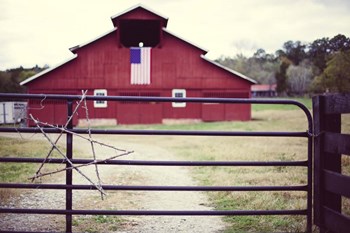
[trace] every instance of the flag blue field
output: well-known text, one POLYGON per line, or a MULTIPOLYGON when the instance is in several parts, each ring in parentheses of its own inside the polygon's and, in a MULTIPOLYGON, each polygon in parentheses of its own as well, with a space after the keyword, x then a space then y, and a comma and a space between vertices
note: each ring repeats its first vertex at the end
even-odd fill
POLYGON ((151 83, 151 48, 149 47, 131 47, 130 49, 130 53, 131 75, 131 84, 136 85, 147 85, 151 83))

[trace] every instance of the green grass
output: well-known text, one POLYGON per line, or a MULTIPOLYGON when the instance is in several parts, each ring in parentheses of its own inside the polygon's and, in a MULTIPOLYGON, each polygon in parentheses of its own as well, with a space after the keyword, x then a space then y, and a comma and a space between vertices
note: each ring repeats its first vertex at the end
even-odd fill
MULTIPOLYGON (((36 158, 44 158, 47 154, 50 148, 49 145, 42 142, 29 140, 19 139, 12 138, 0 137, 0 157, 13 157, 36 158)), ((28 182, 28 177, 34 175, 37 168, 38 168, 39 164, 29 163, 0 163, 0 171, 1 169, 0 178, 0 182, 28 182)), ((52 156, 57 157, 59 153, 55 152, 52 156)))
POLYGON ((122 225, 125 224, 125 220, 118 216, 117 216, 95 215, 97 216, 75 216, 73 219, 73 223, 74 231, 83 232, 87 232, 91 233, 96 232, 104 232, 115 231, 120 230, 122 225))
MULTIPOLYGON (((49 144, 38 141, 29 140, 12 138, 4 137, 0 137, 0 157, 13 157, 36 158, 43 158, 47 155, 50 148, 49 144)), ((35 175, 35 173, 39 167, 39 164, 31 163, 0 163, 0 183, 29 183, 32 181, 28 178, 35 175)), ((10 189, 0 189, 0 199, 6 200, 9 197, 17 194, 16 190, 10 189)), ((42 172, 46 172, 54 170, 62 167, 62 165, 57 165, 51 164, 43 166, 42 172)), ((49 179, 48 177, 43 177, 35 182, 46 181, 49 179)), ((57 152, 53 152, 52 157, 57 157, 59 156, 57 152)), ((60 148, 62 151, 66 151, 64 149, 60 148)))
MULTIPOLYGON (((178 156, 185 160, 239 161, 286 161, 305 160, 307 143, 305 139, 287 139, 258 138, 254 137, 250 138, 227 138, 219 137, 217 138, 205 138, 185 140, 177 146, 173 147, 178 156)), ((195 179, 199 181, 201 185, 236 186, 267 186, 290 185, 302 185, 307 183, 307 168, 275 167, 201 167, 192 169, 195 179)), ((306 192, 216 192, 208 194, 214 205, 217 210, 245 210, 288 209, 306 209, 306 192)), ((306 222, 304 217, 296 216, 271 216, 265 217, 244 216, 240 217, 227 217, 224 219, 229 225, 227 232, 298 232, 304 231, 306 222)), ((165 144, 169 147, 172 145, 165 144)))
MULTIPOLYGON (((294 161, 307 159, 307 139, 303 138, 231 137, 201 137, 189 136, 185 137, 171 136, 153 137, 134 137, 129 139, 136 143, 156 143, 176 154, 181 160, 240 161, 294 161)), ((291 107, 277 107, 273 105, 264 105, 262 109, 253 109, 252 116, 254 120, 247 122, 220 122, 172 125, 149 125, 117 126, 122 129, 145 129, 168 130, 212 130, 235 131, 279 131, 306 132, 308 124, 304 113, 299 109, 291 107)), ((307 169, 298 167, 196 167, 191 169, 193 176, 201 185, 236 186, 256 186, 303 185, 307 183, 307 169)), ((253 210, 306 209, 306 192, 208 192, 207 194, 216 210, 253 210)), ((228 226, 225 232, 304 232, 306 227, 306 218, 302 216, 236 216, 234 217, 225 217, 224 220, 228 226)))
MULTIPOLYGON (((252 106, 252 110, 254 111, 273 110, 294 110, 298 109, 298 107, 294 105, 289 105, 271 104, 253 104, 252 106)), ((312 109, 312 99, 310 98, 285 98, 283 99, 290 100, 294 100, 299 102, 306 106, 308 109, 312 109)))
MULTIPOLYGON (((294 161, 307 159, 307 138, 299 138, 217 137, 186 137, 157 136, 153 137, 134 137, 129 141, 144 143, 156 143, 176 154, 182 160, 241 161, 294 161)), ((296 107, 290 106, 268 105, 253 105, 252 116, 253 120, 248 122, 220 122, 173 125, 149 125, 117 126, 121 129, 144 129, 167 130, 213 130, 236 131, 292 131, 305 132, 309 127, 304 113, 296 107)), ((264 186, 291 185, 303 185, 307 183, 307 169, 290 167, 243 167, 237 168, 215 167, 192 168, 193 177, 202 185, 220 185, 251 186, 260 185, 264 186)), ((208 195, 215 209, 221 210, 306 209, 306 192, 209 192, 208 195)), ((304 232, 306 228, 306 216, 236 216, 223 218, 228 225, 226 232, 304 232)), ((342 132, 350 133, 350 116, 346 115, 342 118, 343 124, 342 132)), ((347 156, 343 160, 343 172, 350 172, 350 161, 347 156)), ((343 208, 344 213, 350 213, 350 203, 349 199, 344 199, 343 208)), ((311 99, 296 99, 307 106, 311 110, 311 99)))
POLYGON ((252 121, 241 121, 219 122, 205 122, 189 124, 183 124, 165 125, 161 124, 147 125, 119 125, 115 128, 122 129, 130 129, 153 130, 197 130, 208 131, 212 130, 223 131, 301 131, 307 131, 308 123, 304 113, 300 110, 263 110, 261 111, 254 111, 252 114, 252 121))

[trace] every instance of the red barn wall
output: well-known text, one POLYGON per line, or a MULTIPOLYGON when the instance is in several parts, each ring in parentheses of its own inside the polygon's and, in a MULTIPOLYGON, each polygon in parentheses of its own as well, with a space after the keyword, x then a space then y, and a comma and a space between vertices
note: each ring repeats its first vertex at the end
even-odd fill
MULTIPOLYGON (((152 49, 151 54, 151 85, 130 85, 130 50, 120 45, 118 38, 118 31, 116 30, 107 35, 74 51, 78 55, 75 59, 59 67, 28 83, 27 87, 29 93, 48 93, 81 94, 81 90, 89 90, 88 94, 92 96, 95 89, 107 89, 108 95, 125 95, 158 96, 171 97, 173 89, 186 89, 187 97, 206 97, 249 98, 251 82, 235 75, 201 58, 202 50, 164 31, 160 46, 152 49), (220 97, 220 93, 227 93, 220 97)), ((139 104, 108 101, 108 108, 93 108, 93 102, 89 102, 89 113, 91 118, 106 118, 117 119, 118 123, 126 124, 145 123, 161 123, 163 119, 201 119, 205 121, 230 120, 251 120, 250 105, 214 104, 203 104, 187 103, 186 108, 173 108, 171 103, 145 103, 139 104)), ((46 103, 45 107, 48 112, 29 110, 48 122, 62 124, 66 119, 60 115, 66 114, 66 108, 61 104, 57 107, 50 106, 53 103, 46 103)), ((85 115, 80 109, 79 118, 85 115)), ((143 18, 152 18, 149 14, 143 18)))

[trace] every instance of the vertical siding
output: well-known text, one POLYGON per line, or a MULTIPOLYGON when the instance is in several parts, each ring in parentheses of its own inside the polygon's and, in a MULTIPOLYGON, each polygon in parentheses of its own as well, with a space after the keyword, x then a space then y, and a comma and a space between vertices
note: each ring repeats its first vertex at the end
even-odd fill
MULTIPOLYGON (((232 92, 241 93, 237 97, 250 97, 250 83, 206 61, 200 57, 203 51, 165 32, 163 34, 161 47, 152 48, 151 59, 151 85, 130 85, 130 58, 129 49, 121 46, 118 41, 117 31, 114 31, 96 41, 76 50, 77 58, 31 82, 27 86, 30 93, 66 93, 81 94, 81 90, 88 89, 91 96, 94 89, 107 89, 109 95, 118 95, 122 93, 159 93, 159 96, 171 97, 171 89, 187 89, 187 97, 204 97, 206 93, 214 90, 218 93, 232 92)), ((116 119, 120 123, 126 124, 145 123, 160 123, 163 118, 178 119, 201 119, 205 121, 230 120, 249 120, 251 114, 250 105, 224 105, 220 106, 190 103, 184 108, 172 108, 171 103, 153 104, 148 103, 141 104, 119 103, 108 102, 108 108, 93 108, 93 102, 89 102, 89 110, 91 118, 107 118, 116 119)), ((63 117, 55 115, 63 115, 65 111, 61 105, 54 107, 50 105, 47 109, 53 108, 51 113, 36 113, 43 116, 48 122, 62 121, 63 117)), ((86 115, 80 113, 79 118, 86 115)))

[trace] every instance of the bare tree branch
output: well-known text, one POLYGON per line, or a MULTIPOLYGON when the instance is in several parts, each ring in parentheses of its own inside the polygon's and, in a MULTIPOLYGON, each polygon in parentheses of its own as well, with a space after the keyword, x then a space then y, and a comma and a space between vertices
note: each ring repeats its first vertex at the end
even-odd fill
MULTIPOLYGON (((45 137, 50 143, 52 145, 53 151, 54 149, 71 165, 72 169, 74 169, 81 175, 86 179, 99 190, 101 194, 106 195, 106 194, 102 188, 98 185, 97 185, 88 177, 83 173, 76 167, 74 165, 70 160, 70 159, 66 157, 66 156, 57 146, 45 132, 39 124, 39 121, 38 121, 30 114, 31 119, 35 122, 37 126, 45 137)), ((39 173, 35 174, 38 175, 38 174, 39 173)))
POLYGON ((125 152, 127 152, 127 150, 118 148, 104 143, 97 140, 95 140, 91 138, 86 137, 80 134, 78 134, 72 131, 68 130, 63 127, 59 127, 48 123, 42 122, 40 122, 40 124, 45 126, 60 130, 62 134, 63 133, 73 134, 71 135, 76 136, 88 141, 92 143, 95 143, 100 145, 106 147, 110 148, 116 151, 125 152))
POLYGON ((82 95, 80 100, 75 104, 77 104, 72 114, 67 121, 65 125, 61 127, 53 125, 48 123, 42 122, 34 118, 32 114, 30 114, 30 118, 36 125, 36 126, 48 141, 52 145, 48 153, 38 169, 35 174, 35 175, 29 178, 33 182, 35 179, 54 174, 70 170, 75 170, 89 182, 100 192, 102 201, 106 194, 102 187, 102 183, 98 167, 98 164, 107 162, 116 158, 133 153, 133 151, 128 151, 124 149, 120 149, 116 147, 103 143, 93 139, 92 136, 89 115, 86 98, 87 91, 82 91, 82 95), (59 149, 57 144, 62 136, 64 134, 70 134, 81 138, 89 142, 91 147, 93 157, 93 161, 86 164, 74 165, 70 159, 59 149), (78 113, 79 106, 85 109, 85 113, 88 126, 88 137, 75 133, 67 129, 68 124, 72 120, 74 115, 78 113), (54 150, 55 150, 64 158, 66 163, 70 165, 65 168, 54 171, 47 172, 45 173, 41 173, 42 168, 48 161, 54 150), (95 148, 95 144, 96 144, 113 149, 115 151, 116 155, 103 160, 97 160, 96 152, 95 148), (89 166, 94 164, 97 180, 97 184, 95 183, 78 168, 89 166), (60 133, 54 142, 47 133, 43 130, 42 126, 44 126, 60 130, 60 133), (84 104, 82 107, 82 102, 84 104))
MULTIPOLYGON (((79 107, 83 101, 86 97, 87 89, 83 94, 81 98, 73 112, 73 113, 69 118, 66 123, 64 127, 65 128, 67 127, 69 123, 72 119, 75 113, 78 111, 79 107)), ((48 159, 51 155, 53 151, 55 148, 53 145, 50 150, 44 160, 41 164, 37 171, 36 170, 36 174, 40 174, 42 168, 48 159)), ((63 134, 63 132, 61 132, 57 138, 54 144, 56 145, 60 139, 63 134)), ((32 120, 36 121, 32 116, 32 120)), ((33 179, 32 182, 34 181, 33 179)))
POLYGON ((29 179, 34 179, 46 176, 51 175, 73 169, 88 166, 95 164, 99 164, 107 162, 119 157, 123 156, 128 155, 134 152, 135 151, 129 151, 124 153, 102 160, 96 160, 89 163, 77 165, 72 167, 68 167, 54 171, 45 173, 41 173, 36 175, 32 177, 27 178, 29 179))
MULTIPOLYGON (((86 99, 84 99, 84 105, 88 127, 89 139, 92 151, 94 161, 96 161, 96 155, 95 151, 94 144, 92 141, 91 131, 90 124, 88 109, 86 101, 86 99)), ((101 188, 101 181, 99 172, 98 167, 98 166, 95 162, 95 170, 98 181, 98 184, 101 188)), ((101 193, 101 198, 103 201, 103 196, 101 193)))

